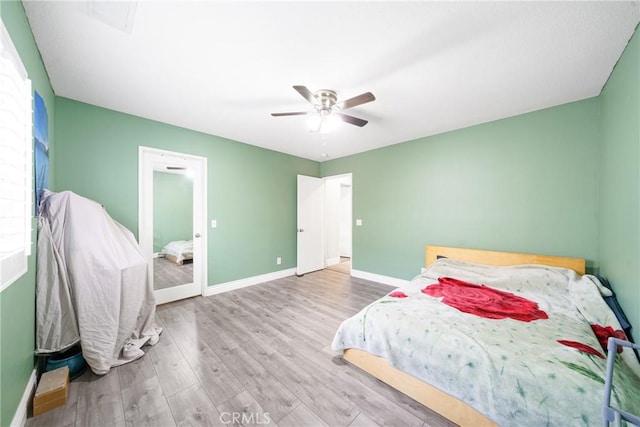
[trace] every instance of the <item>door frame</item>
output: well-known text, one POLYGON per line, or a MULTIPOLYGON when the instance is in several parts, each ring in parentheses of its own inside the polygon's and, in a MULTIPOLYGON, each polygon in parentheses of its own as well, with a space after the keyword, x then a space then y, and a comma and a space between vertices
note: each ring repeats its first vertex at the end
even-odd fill
POLYGON ((207 266, 208 262, 207 247, 207 159, 204 157, 147 147, 139 145, 138 159, 138 240, 142 250, 148 262, 148 273, 153 286, 153 179, 154 163, 160 160, 166 160, 180 164, 187 164, 194 167, 193 186, 193 220, 194 254, 200 252, 199 260, 194 255, 194 282, 160 290, 153 290, 157 305, 197 295, 205 295, 207 287, 207 266), (199 234, 199 238, 194 237, 199 234))
MULTIPOLYGON (((326 268, 328 266, 327 259, 327 231, 325 211, 327 206, 327 202, 325 188, 327 181, 349 177, 351 182, 351 216, 350 221, 352 226, 351 229, 351 263, 349 275, 351 275, 353 268, 353 242, 354 228, 353 199, 354 186, 353 183, 353 173, 350 172, 341 174, 319 178, 311 177, 309 178, 320 179, 322 182, 322 213, 320 222, 321 232, 321 240, 319 244, 322 250, 322 268, 326 268)), ((301 225, 298 212, 297 216, 296 239, 297 243, 296 248, 297 255, 296 272, 297 275, 302 275, 306 272, 301 272, 299 263, 300 257, 299 230, 301 225)), ((300 195, 298 191, 297 195, 298 201, 297 200, 298 209, 299 211, 299 201, 300 195)), ((306 176, 300 174, 297 176, 306 176)))
MULTIPOLYGON (((350 276, 353 269, 353 259, 354 255, 353 246, 354 224, 353 205, 353 193, 354 189, 353 180, 353 172, 348 172, 346 173, 324 177, 323 178, 323 185, 326 185, 326 181, 331 180, 338 180, 344 178, 350 178, 351 192, 351 218, 350 216, 351 229, 350 237, 351 243, 351 255, 350 260, 351 260, 349 272, 350 276)), ((328 260, 326 253, 327 249, 328 240, 326 235, 328 231, 326 225, 324 233, 325 233, 323 246, 323 251, 325 255, 325 268, 329 266, 327 262, 328 260)), ((325 198, 325 211, 327 202, 325 198)))

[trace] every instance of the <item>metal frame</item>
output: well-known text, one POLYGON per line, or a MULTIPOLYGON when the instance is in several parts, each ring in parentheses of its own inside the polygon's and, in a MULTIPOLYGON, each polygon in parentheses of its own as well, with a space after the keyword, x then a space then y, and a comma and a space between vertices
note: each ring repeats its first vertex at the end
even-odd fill
POLYGON ((634 349, 640 349, 640 345, 631 343, 631 342, 610 337, 608 341, 607 349, 608 353, 607 360, 607 366, 605 382, 605 391, 602 408, 603 424, 604 427, 609 427, 611 422, 616 426, 621 426, 621 420, 640 426, 640 416, 637 416, 611 406, 611 394, 614 363, 617 352, 617 347, 622 346, 634 349))

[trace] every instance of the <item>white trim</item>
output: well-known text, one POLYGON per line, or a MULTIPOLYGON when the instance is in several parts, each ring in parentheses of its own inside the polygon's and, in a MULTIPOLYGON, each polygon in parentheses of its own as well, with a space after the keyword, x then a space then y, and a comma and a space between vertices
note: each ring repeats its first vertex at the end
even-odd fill
MULTIPOLYGON (((194 202, 193 213, 193 234, 201 236, 194 240, 194 254, 199 252, 199 256, 194 257, 194 282, 200 284, 199 288, 192 283, 189 287, 187 284, 167 289, 154 291, 156 298, 156 305, 196 295, 204 295, 207 287, 208 250, 207 177, 208 171, 207 158, 200 156, 180 153, 143 146, 139 146, 138 155, 138 240, 145 255, 150 261, 153 256, 153 178, 154 164, 166 162, 170 158, 170 163, 193 168, 194 172, 193 181, 194 202)), ((149 276, 153 279, 153 264, 149 262, 149 276)))
POLYGON ((291 268, 261 275, 246 278, 220 284, 209 286, 206 290, 204 295, 209 296, 234 290, 263 283, 274 280, 296 275, 296 268, 291 268))
MULTIPOLYGON (((296 268, 292 268, 256 276, 250 277, 229 282, 209 286, 205 292, 204 296, 210 296, 239 289, 242 288, 259 284, 274 280, 291 276, 296 274, 296 268)), ((350 274, 354 277, 372 281, 396 287, 401 287, 407 285, 410 281, 363 271, 352 269, 350 274)))
POLYGON ((200 290, 194 289, 193 282, 180 285, 170 287, 162 289, 154 290, 155 304, 159 305, 195 296, 199 295, 203 295, 200 290))
MULTIPOLYGON (((326 187, 327 181, 337 180, 341 181, 341 185, 345 184, 342 181, 348 178, 350 183, 349 185, 352 189, 351 200, 351 213, 350 224, 351 222, 350 239, 351 253, 349 257, 353 263, 353 260, 353 208, 353 173, 350 172, 346 173, 323 177, 322 177, 324 189, 324 209, 326 213, 328 203, 326 193, 326 187)), ((323 249, 325 256, 325 267, 326 267, 340 263, 341 253, 339 257, 327 258, 328 234, 328 227, 325 215, 324 226, 324 230, 323 234, 324 238, 323 249)))
POLYGON ((351 272, 351 276, 355 277, 376 282, 396 287, 401 287, 406 285, 410 283, 410 281, 396 278, 358 270, 352 268, 351 272))
POLYGON ((25 388, 23 395, 17 409, 11 422, 10 427, 24 427, 26 423, 28 414, 28 404, 35 390, 36 382, 36 370, 34 369, 25 388))
POLYGON ((8 90, 3 82, 2 89, 2 96, 8 96, 14 100, 9 103, 7 112, 12 118, 3 117, 13 136, 0 144, 3 155, 8 155, 16 168, 14 172, 16 182, 3 186, 3 196, 10 204, 12 212, 3 212, 3 229, 1 234, 8 233, 11 237, 4 236, 8 241, 9 246, 3 248, 3 254, 0 258, 0 292, 4 291, 28 271, 28 257, 31 253, 33 208, 32 204, 33 188, 33 147, 34 143, 33 114, 33 100, 32 85, 27 72, 4 23, 0 18, 0 60, 6 69, 6 82, 13 88, 8 90), (20 225, 13 223, 19 214, 22 220, 20 225), (24 210, 20 214, 13 210, 20 207, 24 210), (5 153, 8 148, 12 154, 5 153), (20 235, 20 242, 16 241, 20 235))
POLYGON ((28 271, 28 258, 23 247, 14 253, 4 258, 0 261, 0 293, 7 289, 28 271))

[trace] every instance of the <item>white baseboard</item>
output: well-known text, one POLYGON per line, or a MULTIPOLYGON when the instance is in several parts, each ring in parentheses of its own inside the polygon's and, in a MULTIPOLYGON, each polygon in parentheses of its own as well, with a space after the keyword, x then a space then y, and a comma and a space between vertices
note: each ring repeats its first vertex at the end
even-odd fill
POLYGON ((352 269, 350 274, 355 277, 376 282, 384 284, 395 287, 399 287, 404 286, 411 281, 396 278, 358 270, 352 269))
MULTIPOLYGON (((296 268, 291 268, 261 275, 246 278, 220 284, 208 286, 205 292, 205 296, 209 296, 231 291, 242 288, 294 275, 296 274, 296 268)), ((351 276, 384 284, 395 287, 400 287, 409 283, 409 281, 388 276, 352 269, 351 276)))
POLYGON ((28 405, 31 398, 35 390, 36 382, 36 370, 34 369, 25 388, 23 395, 14 415, 13 419, 10 425, 12 427, 24 427, 26 423, 28 414, 28 405))
POLYGON ((246 278, 220 284, 208 286, 204 296, 209 296, 234 290, 282 278, 294 275, 296 274, 296 268, 291 268, 261 275, 246 278))

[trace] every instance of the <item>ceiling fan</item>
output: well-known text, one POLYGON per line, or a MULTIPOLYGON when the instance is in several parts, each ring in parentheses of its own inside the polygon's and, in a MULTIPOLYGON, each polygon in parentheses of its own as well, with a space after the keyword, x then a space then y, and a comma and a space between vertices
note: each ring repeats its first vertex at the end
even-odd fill
POLYGON ((335 117, 347 123, 362 127, 369 121, 342 113, 341 111, 370 102, 374 101, 375 97, 370 91, 341 102, 337 102, 337 94, 334 90, 322 89, 314 93, 304 86, 292 86, 296 91, 312 104, 316 111, 314 112, 296 112, 270 113, 275 117, 284 116, 307 115, 319 114, 320 120, 318 127, 319 131, 322 125, 330 116, 335 117))

